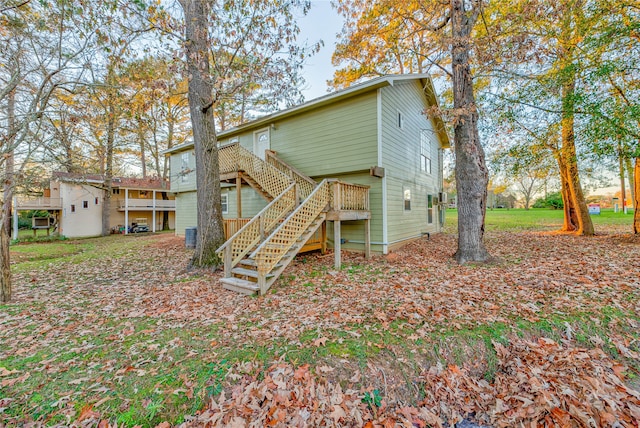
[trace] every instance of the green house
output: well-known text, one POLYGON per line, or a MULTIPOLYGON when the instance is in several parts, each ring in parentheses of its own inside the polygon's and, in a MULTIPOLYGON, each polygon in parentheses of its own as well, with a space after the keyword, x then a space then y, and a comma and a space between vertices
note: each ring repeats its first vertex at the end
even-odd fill
MULTIPOLYGON (((446 198, 442 186, 442 151, 450 146, 448 136, 441 118, 426 115, 426 111, 438 103, 429 75, 412 74, 383 76, 263 117, 218 134, 221 155, 222 203, 228 237, 235 233, 284 192, 285 180, 270 192, 250 177, 264 170, 257 163, 264 161, 274 170, 279 169, 298 189, 291 212, 304 202, 317 183, 325 183, 328 206, 310 227, 307 248, 331 247, 357 251, 372 251, 385 254, 412 240, 442 230, 446 198), (247 156, 252 152, 250 166, 247 156)), ((176 194, 176 234, 183 235, 187 227, 196 226, 196 197, 195 162, 192 144, 186 144, 167 151, 171 158, 171 191, 176 194)), ((279 228, 287 214, 283 214, 272 227, 279 228)))

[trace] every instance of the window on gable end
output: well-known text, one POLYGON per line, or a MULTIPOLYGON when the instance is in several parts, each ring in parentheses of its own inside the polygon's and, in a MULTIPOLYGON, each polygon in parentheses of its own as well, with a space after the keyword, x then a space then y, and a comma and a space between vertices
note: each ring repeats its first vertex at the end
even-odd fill
POLYGON ((431 174, 432 170, 431 151, 431 140, 429 137, 429 131, 423 128, 420 135, 420 170, 427 174, 431 174))

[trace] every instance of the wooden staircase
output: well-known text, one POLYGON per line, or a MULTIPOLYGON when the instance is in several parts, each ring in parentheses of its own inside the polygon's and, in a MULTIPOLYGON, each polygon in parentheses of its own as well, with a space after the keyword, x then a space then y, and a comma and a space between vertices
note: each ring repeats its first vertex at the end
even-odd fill
POLYGON ((268 152, 265 162, 238 144, 221 148, 219 155, 221 168, 225 173, 236 169, 243 180, 270 202, 263 210, 231 237, 216 251, 223 256, 225 274, 221 281, 224 288, 247 294, 264 294, 291 261, 306 241, 322 224, 326 216, 322 211, 313 214, 306 212, 307 216, 315 216, 302 224, 296 219, 301 216, 291 217, 301 207, 314 202, 306 202, 317 185, 313 180, 278 159, 273 152, 268 152), (287 235, 296 239, 285 249, 282 243, 277 244, 280 248, 274 252, 273 244, 265 246, 266 243, 282 238, 276 232, 286 225, 287 235), (265 263, 265 252, 271 255, 267 258, 270 263, 265 263), (276 252, 278 261, 272 263, 276 252))
POLYGON ((291 262, 305 243, 327 219, 338 220, 337 230, 339 230, 339 220, 357 220, 370 218, 368 193, 368 186, 355 185, 332 179, 326 179, 318 183, 281 160, 272 151, 266 151, 264 161, 236 143, 219 148, 220 174, 235 174, 271 202, 226 241, 216 252, 224 259, 224 277, 220 280, 224 288, 247 294, 265 294, 291 262))

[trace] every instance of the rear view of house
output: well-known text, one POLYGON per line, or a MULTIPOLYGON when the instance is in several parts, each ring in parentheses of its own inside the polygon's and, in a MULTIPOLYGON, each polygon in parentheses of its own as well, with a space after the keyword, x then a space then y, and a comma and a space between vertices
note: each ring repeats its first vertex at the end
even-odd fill
MULTIPOLYGON (((381 77, 316 99, 295 107, 266 116, 232 129, 219 133, 221 178, 223 182, 222 207, 229 236, 264 210, 280 193, 280 189, 272 193, 251 176, 271 168, 278 170, 301 189, 311 182, 308 192, 299 192, 300 204, 323 180, 328 179, 329 206, 312 239, 320 239, 320 245, 366 252, 369 244, 372 251, 385 254, 404 243, 428 233, 441 231, 446 197, 442 191, 442 150, 449 147, 449 140, 440 117, 428 117, 425 111, 437 103, 431 80, 428 75, 401 75, 381 77), (246 151, 256 158, 245 164, 246 151)), ((171 189, 176 195, 176 234, 183 234, 186 227, 196 226, 196 211, 195 162, 192 143, 168 150, 171 157, 171 189)))

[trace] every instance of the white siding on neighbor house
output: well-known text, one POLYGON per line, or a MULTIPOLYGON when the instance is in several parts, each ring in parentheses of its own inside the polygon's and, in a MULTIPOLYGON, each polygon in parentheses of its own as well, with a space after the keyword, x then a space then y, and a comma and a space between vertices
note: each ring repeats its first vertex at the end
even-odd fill
POLYGON ((175 233, 175 235, 184 236, 186 227, 197 227, 197 202, 196 191, 191 191, 189 192, 183 192, 176 195, 175 233))
POLYGON ((102 235, 102 214, 103 192, 101 189, 88 185, 61 182, 60 185, 60 197, 62 198, 63 204, 59 228, 59 233, 67 237, 85 237, 102 235), (98 198, 99 203, 95 205, 95 198, 98 198), (84 202, 87 202, 87 208, 84 208, 84 202), (75 212, 72 211, 72 204, 75 208, 75 212))
POLYGON ((441 166, 438 136, 435 132, 432 120, 425 116, 424 111, 427 106, 427 101, 419 81, 398 83, 381 89, 382 105, 382 165, 385 169, 386 180, 388 240, 390 245, 403 240, 419 236, 426 232, 436 232, 440 229, 436 207, 432 224, 427 224, 427 194, 437 195, 440 190, 440 175, 439 170, 441 166), (426 130, 431 142, 431 174, 421 171, 421 130, 426 130), (411 198, 411 211, 404 210, 404 189, 410 190, 411 198), (402 129, 398 125, 398 113, 402 113, 402 129))

